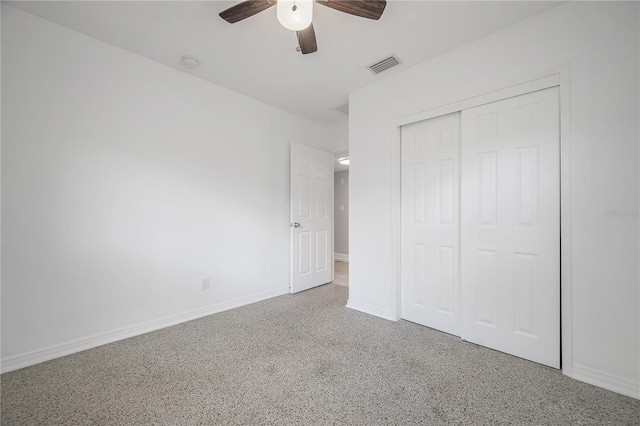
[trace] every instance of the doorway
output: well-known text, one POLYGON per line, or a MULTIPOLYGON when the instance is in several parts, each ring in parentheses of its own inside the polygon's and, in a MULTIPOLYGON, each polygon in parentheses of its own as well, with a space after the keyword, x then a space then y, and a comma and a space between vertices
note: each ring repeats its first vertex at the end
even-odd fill
POLYGON ((349 283, 349 153, 348 149, 342 149, 334 153, 334 276, 333 283, 348 287, 349 283))
POLYGON ((468 108, 459 112, 403 126, 401 137, 402 165, 401 310, 403 318, 459 336, 466 340, 557 368, 560 364, 560 149, 559 124, 559 89, 555 87, 468 108))

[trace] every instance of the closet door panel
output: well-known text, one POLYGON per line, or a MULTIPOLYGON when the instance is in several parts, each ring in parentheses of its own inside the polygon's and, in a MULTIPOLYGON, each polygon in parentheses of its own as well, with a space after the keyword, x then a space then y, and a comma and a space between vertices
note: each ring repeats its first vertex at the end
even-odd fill
POLYGON ((556 368, 560 368, 560 203, 559 88, 550 88, 462 111, 461 166, 461 333, 463 339, 556 368))
POLYGON ((459 173, 460 113, 455 113, 404 126, 401 133, 402 173, 402 318, 455 335, 460 335, 459 283, 459 173))

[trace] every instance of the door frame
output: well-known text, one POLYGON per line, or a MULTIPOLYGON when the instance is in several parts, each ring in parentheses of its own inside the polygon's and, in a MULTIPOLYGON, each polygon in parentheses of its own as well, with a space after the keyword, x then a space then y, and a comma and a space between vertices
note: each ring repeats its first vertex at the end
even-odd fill
POLYGON ((401 194, 401 127, 406 125, 477 106, 553 87, 559 87, 560 95, 560 237, 561 242, 560 253, 560 331, 561 371, 568 376, 573 377, 572 334, 572 310, 571 227, 570 118, 570 67, 568 63, 559 66, 477 91, 464 97, 442 100, 429 104, 412 114, 396 117, 392 126, 392 238, 393 292, 392 317, 397 321, 401 319, 401 239, 402 235, 401 194))
POLYGON ((332 161, 332 173, 334 177, 334 183, 332 197, 333 195, 334 204, 332 212, 332 223, 331 221, 332 229, 332 282, 334 281, 335 277, 335 223, 335 162, 336 164, 335 156, 337 153, 349 150, 349 145, 345 145, 338 148, 332 149, 331 153, 334 157, 332 161))

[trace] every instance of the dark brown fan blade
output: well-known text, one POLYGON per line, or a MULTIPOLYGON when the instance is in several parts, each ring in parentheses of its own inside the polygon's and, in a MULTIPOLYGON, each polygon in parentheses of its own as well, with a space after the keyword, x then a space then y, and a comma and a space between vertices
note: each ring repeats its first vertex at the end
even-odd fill
POLYGON ((296 32, 297 34, 298 41, 302 54, 306 54, 313 53, 317 51, 317 45, 315 33, 313 26, 311 23, 308 28, 296 32))
POLYGON ((246 0, 236 5, 221 12, 219 16, 226 21, 230 23, 234 23, 250 17, 275 5, 278 0, 246 0))
POLYGON ((380 18, 384 11, 386 4, 386 0, 316 0, 317 3, 342 12, 365 18, 376 20, 380 18))

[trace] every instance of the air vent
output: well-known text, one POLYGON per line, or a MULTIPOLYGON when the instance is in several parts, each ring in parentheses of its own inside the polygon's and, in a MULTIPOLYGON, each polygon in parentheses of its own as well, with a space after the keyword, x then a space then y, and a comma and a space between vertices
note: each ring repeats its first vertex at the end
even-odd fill
POLYGON ((368 67, 373 73, 378 74, 390 68, 400 64, 400 61, 396 57, 392 55, 392 56, 381 60, 368 67))

